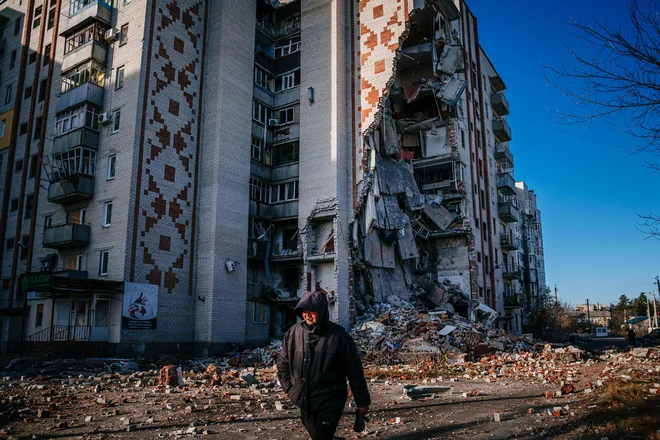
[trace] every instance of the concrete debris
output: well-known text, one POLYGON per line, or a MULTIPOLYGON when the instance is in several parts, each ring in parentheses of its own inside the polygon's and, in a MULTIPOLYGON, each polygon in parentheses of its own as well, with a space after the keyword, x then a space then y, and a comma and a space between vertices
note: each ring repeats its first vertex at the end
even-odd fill
POLYGON ((431 396, 437 394, 449 392, 452 388, 448 386, 424 386, 404 385, 403 390, 404 397, 412 399, 431 396))

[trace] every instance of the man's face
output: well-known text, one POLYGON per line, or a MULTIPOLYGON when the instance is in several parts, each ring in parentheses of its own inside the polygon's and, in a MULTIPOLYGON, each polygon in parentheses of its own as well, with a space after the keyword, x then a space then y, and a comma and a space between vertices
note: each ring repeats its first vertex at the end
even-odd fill
POLYGON ((302 316, 305 322, 310 326, 316 323, 318 318, 318 313, 316 312, 311 311, 307 310, 303 310, 302 312, 302 316))

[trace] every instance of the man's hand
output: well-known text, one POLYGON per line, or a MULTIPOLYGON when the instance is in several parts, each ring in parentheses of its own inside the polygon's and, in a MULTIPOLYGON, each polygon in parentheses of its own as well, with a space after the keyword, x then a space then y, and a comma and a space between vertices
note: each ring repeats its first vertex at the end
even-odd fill
POLYGON ((363 417, 366 416, 369 410, 369 406, 365 407, 358 408, 356 409, 356 413, 357 413, 363 417))

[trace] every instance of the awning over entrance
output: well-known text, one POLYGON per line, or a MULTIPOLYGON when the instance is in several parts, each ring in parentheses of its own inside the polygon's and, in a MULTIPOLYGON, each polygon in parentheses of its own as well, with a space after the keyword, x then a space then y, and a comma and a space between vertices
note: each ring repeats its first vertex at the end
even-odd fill
POLYGON ((66 271, 64 272, 38 272, 22 274, 19 281, 22 292, 38 292, 42 297, 60 292, 73 294, 80 293, 88 293, 93 292, 97 293, 120 294, 124 292, 124 281, 103 280, 84 278, 73 276, 66 271))

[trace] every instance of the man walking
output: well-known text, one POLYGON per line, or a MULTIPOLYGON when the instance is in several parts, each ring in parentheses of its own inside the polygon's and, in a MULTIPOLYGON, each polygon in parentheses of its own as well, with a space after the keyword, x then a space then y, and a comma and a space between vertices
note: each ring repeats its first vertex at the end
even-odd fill
POLYGON ((285 335, 283 346, 277 361, 278 377, 283 389, 293 403, 301 409, 301 420, 313 440, 332 440, 348 396, 346 382, 347 377, 352 391, 359 415, 364 416, 368 411, 371 401, 357 347, 352 339, 341 326, 329 321, 328 302, 325 294, 320 292, 308 292, 301 298, 294 311, 303 320, 292 326, 285 335))

